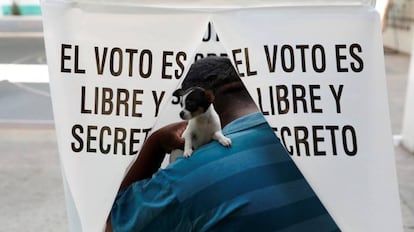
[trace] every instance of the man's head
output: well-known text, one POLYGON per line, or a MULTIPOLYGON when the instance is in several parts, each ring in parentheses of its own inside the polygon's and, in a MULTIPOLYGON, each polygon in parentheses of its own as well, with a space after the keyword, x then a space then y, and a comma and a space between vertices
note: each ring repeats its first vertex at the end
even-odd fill
POLYGON ((201 87, 205 89, 210 90, 214 93, 222 86, 228 84, 234 83, 238 83, 242 85, 242 83, 236 71, 228 58, 214 56, 210 56, 203 59, 200 59, 191 65, 190 69, 185 78, 182 84, 182 89, 185 90, 192 87, 201 87))
POLYGON ((211 92, 214 96, 214 106, 221 119, 223 127, 229 122, 241 116, 257 111, 257 108, 255 104, 233 66, 228 58, 222 57, 211 56, 198 60, 192 64, 182 84, 182 93, 191 88, 199 87, 211 92))

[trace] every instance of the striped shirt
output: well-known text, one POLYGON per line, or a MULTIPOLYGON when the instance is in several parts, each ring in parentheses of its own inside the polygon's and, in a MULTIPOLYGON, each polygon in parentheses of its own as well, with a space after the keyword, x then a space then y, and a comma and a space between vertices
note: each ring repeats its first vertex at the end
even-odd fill
POLYGON ((137 182, 118 194, 111 213, 112 225, 115 231, 155 231, 159 232, 168 231, 287 231, 291 232, 316 231, 321 232, 340 231, 336 224, 313 191, 265 120, 261 113, 254 113, 238 119, 229 124, 223 129, 223 133, 232 140, 232 146, 227 148, 214 141, 196 150, 190 158, 179 159, 165 169, 158 171, 152 178, 137 182))

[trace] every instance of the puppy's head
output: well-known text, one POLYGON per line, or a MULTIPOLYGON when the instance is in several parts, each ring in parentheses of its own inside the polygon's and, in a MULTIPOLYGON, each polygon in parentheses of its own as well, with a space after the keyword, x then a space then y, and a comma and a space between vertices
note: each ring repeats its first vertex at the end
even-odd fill
POLYGON ((188 120, 192 118, 196 117, 206 112, 210 105, 214 100, 214 96, 212 92, 204 89, 200 87, 192 87, 185 91, 181 89, 177 89, 173 94, 173 96, 179 97, 182 110, 180 113, 180 117, 184 120, 188 120))

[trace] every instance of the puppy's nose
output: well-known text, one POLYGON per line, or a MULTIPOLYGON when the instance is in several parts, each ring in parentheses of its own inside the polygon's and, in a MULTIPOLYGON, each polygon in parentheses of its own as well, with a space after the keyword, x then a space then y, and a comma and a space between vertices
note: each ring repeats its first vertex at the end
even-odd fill
POLYGON ((184 119, 184 111, 181 111, 180 114, 179 114, 181 119, 184 119))

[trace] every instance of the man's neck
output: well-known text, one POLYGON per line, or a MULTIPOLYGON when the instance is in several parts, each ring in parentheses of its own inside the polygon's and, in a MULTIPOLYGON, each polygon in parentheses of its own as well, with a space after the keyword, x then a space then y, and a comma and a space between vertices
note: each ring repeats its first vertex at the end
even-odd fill
POLYGON ((244 86, 242 82, 235 82, 227 84, 218 87, 215 93, 215 97, 214 105, 217 112, 220 118, 221 123, 222 127, 235 120, 246 115, 259 111, 255 103, 244 86))
POLYGON ((220 117, 221 125, 223 127, 224 127, 231 122, 239 118, 255 112, 259 112, 255 104, 253 103, 254 104, 242 105, 244 106, 236 105, 232 106, 223 108, 220 108, 218 111, 216 107, 216 109, 220 117))

